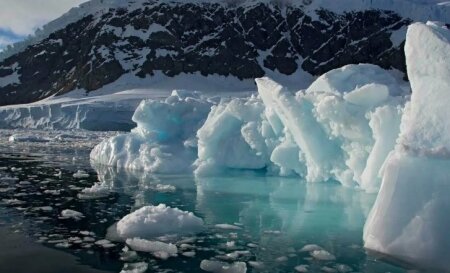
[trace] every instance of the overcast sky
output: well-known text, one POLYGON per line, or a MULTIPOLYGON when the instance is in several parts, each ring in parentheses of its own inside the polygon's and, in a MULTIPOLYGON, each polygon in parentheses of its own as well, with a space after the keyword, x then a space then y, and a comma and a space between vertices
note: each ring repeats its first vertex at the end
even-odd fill
POLYGON ((22 39, 28 35, 33 33, 37 28, 54 19, 60 16, 71 8, 76 6, 87 0, 0 0, 0 49, 11 43, 22 39))

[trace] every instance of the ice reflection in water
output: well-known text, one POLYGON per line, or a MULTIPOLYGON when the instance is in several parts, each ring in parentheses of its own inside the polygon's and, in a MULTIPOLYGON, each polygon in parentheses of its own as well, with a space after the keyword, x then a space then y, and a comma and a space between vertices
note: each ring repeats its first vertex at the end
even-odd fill
MULTIPOLYGON (((208 228, 208 232, 205 238, 196 238, 209 245, 200 247, 206 250, 195 258, 197 264, 203 259, 223 259, 223 255, 237 249, 249 251, 250 254, 234 259, 242 261, 257 261, 264 264, 264 272, 291 272, 297 264, 308 265, 311 273, 322 270, 335 272, 350 270, 356 272, 404 272, 404 270, 373 259, 367 256, 362 246, 362 231, 365 220, 376 196, 353 189, 345 188, 336 183, 305 183, 296 178, 268 177, 252 173, 244 173, 221 177, 204 177, 200 178, 187 175, 157 175, 139 172, 119 171, 112 168, 96 166, 100 186, 109 191, 127 194, 133 196, 135 209, 148 205, 155 205, 162 203, 185 210, 191 211, 203 218, 208 228), (317 244, 337 258, 331 261, 324 261, 319 258, 312 258, 309 252, 301 252, 302 247, 310 244, 317 244), (215 226, 218 224, 228 224, 242 228, 238 230, 223 230, 215 226), (234 246, 227 249, 223 246, 230 241, 234 241, 234 246), (215 240, 204 239, 213 237, 215 240)), ((256 272, 256 268, 248 267, 256 272)))

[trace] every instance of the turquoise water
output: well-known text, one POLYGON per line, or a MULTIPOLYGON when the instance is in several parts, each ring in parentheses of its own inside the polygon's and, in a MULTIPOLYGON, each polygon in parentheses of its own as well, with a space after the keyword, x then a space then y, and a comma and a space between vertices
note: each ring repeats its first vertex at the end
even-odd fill
MULTIPOLYGON (((204 259, 232 262, 240 261, 247 262, 247 272, 295 272, 295 266, 307 265, 310 272, 408 272, 403 268, 385 262, 367 254, 362 245, 362 232, 365 220, 375 199, 375 195, 343 187, 335 182, 308 184, 297 178, 266 177, 252 172, 235 173, 221 177, 197 178, 191 175, 153 175, 148 173, 120 171, 104 167, 91 168, 87 159, 88 151, 76 151, 77 161, 71 156, 74 151, 66 148, 46 150, 44 146, 34 150, 13 150, 3 147, 7 152, 0 153, 0 226, 33 239, 37 244, 75 255, 80 263, 109 272, 119 272, 125 266, 131 266, 138 262, 145 262, 148 266, 147 272, 205 272, 200 269, 200 262, 204 259), (145 205, 156 205, 161 203, 193 212, 204 220, 207 227, 206 232, 183 239, 191 244, 196 256, 188 257, 181 255, 164 260, 158 259, 147 253, 140 253, 131 260, 124 261, 123 242, 112 242, 112 246, 105 248, 93 242, 107 238, 107 229, 130 212, 145 205), (87 200, 78 198, 79 192, 97 182, 101 182, 111 190, 101 198, 87 200), (313 258, 309 252, 300 250, 306 245, 316 244, 333 255, 335 259, 327 261, 313 258), (72 209, 82 212, 86 217, 79 221, 62 219, 58 216, 63 209, 72 209), (86 178, 74 178, 73 173, 82 168, 91 175, 86 178), (155 189, 158 184, 173 186, 172 191, 162 192, 155 189), (215 224, 230 224, 240 229, 230 230, 218 228, 215 224), (240 250, 240 255, 226 255, 240 250), (82 241, 85 236, 94 238, 88 241, 82 241)), ((8 261, 0 261, 0 269, 8 269, 8 261)), ((30 266, 39 262, 29 257, 30 266)))

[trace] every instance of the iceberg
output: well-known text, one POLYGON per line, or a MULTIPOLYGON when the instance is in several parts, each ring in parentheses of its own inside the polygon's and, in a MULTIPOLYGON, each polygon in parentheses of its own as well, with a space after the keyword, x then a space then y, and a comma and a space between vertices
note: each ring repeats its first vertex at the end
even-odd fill
POLYGON ((305 177, 308 182, 336 180, 347 186, 357 186, 369 191, 377 191, 381 180, 378 174, 389 152, 394 148, 405 101, 404 94, 409 91, 391 73, 373 65, 362 64, 346 66, 329 72, 320 77, 306 90, 292 92, 269 78, 256 79, 259 96, 235 99, 225 102, 213 107, 202 127, 197 131, 198 143, 198 157, 195 163, 195 173, 200 176, 210 175, 237 169, 262 170, 269 174, 286 176, 295 175, 305 177))
POLYGON ((132 117, 137 126, 131 133, 119 135, 103 141, 91 151, 91 160, 94 165, 104 165, 121 168, 143 170, 155 173, 193 172, 198 176, 210 176, 237 170, 250 170, 273 175, 305 177, 308 182, 335 180, 347 186, 356 186, 368 191, 377 191, 381 182, 379 171, 390 151, 394 149, 396 139, 400 131, 399 126, 409 88, 391 72, 370 64, 346 65, 322 75, 308 89, 293 92, 267 77, 256 79, 258 93, 245 98, 222 99, 208 98, 197 92, 175 91, 165 100, 151 99, 142 101, 132 117))
POLYGON ((395 258, 441 272, 447 272, 450 267, 448 256, 450 249, 450 238, 448 234, 450 223, 448 216, 450 212, 450 152, 450 123, 448 119, 450 100, 450 31, 444 26, 438 23, 428 22, 427 24, 415 23, 408 28, 405 49, 408 73, 412 89, 411 101, 407 106, 401 122, 401 132, 394 150, 390 154, 383 167, 383 181, 374 206, 365 225, 364 234, 365 248, 388 255, 395 258))
POLYGON ((197 146, 195 134, 206 118, 214 101, 208 98, 202 97, 198 92, 173 91, 171 95, 164 100, 145 100, 140 103, 135 112, 132 119, 138 126, 129 133, 121 134, 103 141, 92 150, 90 157, 93 164, 97 164, 125 168, 143 170, 158 173, 178 173, 188 171, 197 156, 197 146))

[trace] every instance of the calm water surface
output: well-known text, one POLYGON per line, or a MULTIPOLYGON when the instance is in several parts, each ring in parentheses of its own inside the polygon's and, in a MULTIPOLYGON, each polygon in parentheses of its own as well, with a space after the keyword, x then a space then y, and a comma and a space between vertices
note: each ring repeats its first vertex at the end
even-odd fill
POLYGON ((404 268, 381 261, 367 254, 362 245, 362 233, 364 221, 376 196, 340 186, 336 183, 306 184, 298 178, 267 177, 253 173, 236 173, 221 177, 197 178, 191 175, 153 175, 148 173, 120 171, 105 167, 91 167, 88 160, 91 147, 106 135, 88 133, 57 139, 44 142, 22 143, 8 143, 7 136, 15 132, 2 130, 0 136, 0 244, 0 272, 53 272, 49 268, 65 268, 65 272, 119 272, 123 269, 139 268, 145 263, 148 268, 147 272, 203 272, 199 266, 203 259, 231 262, 240 261, 247 262, 247 272, 296 272, 294 268, 299 265, 307 265, 310 272, 408 272, 404 268), (124 242, 116 242, 106 245, 97 242, 106 238, 108 228, 129 213, 145 205, 157 205, 161 203, 193 212, 204 220, 207 227, 206 231, 193 237, 182 238, 193 247, 183 251, 195 252, 195 256, 187 257, 181 254, 165 260, 158 259, 147 253, 139 253, 131 257, 124 252, 124 242), (313 258, 309 252, 301 251, 304 245, 316 244, 333 255, 336 259, 327 261, 313 258), (81 198, 79 194, 84 188, 90 187, 95 183, 100 183, 107 190, 104 195, 89 199, 81 198), (83 213, 85 217, 78 221, 60 218, 60 212, 65 209, 72 209, 83 213), (217 228, 215 224, 231 224, 239 229, 231 230, 217 228), (90 177, 77 178, 72 175, 79 170, 85 170, 90 177), (170 191, 158 190, 157 184, 173 186, 170 191), (18 261, 26 262, 27 267, 19 265, 18 261))

